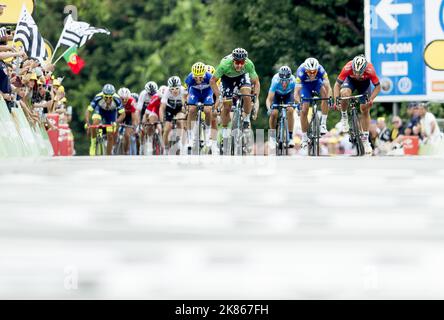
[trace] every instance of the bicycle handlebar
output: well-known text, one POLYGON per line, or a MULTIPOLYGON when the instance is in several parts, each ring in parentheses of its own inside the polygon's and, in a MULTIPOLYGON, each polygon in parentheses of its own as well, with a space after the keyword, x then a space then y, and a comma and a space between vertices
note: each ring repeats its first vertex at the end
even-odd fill
POLYGON ((361 94, 359 95, 344 97, 337 97, 336 100, 337 104, 339 101, 348 100, 356 100, 364 97, 367 103, 368 99, 368 95, 366 94, 361 94))

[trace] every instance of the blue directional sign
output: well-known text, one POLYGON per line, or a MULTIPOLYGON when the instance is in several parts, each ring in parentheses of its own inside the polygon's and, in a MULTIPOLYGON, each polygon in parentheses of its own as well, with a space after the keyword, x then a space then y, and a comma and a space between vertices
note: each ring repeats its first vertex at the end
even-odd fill
POLYGON ((369 0, 370 25, 367 42, 368 46, 367 51, 380 79, 382 90, 380 96, 386 101, 390 101, 390 97, 395 98, 391 101, 399 101, 404 97, 426 95, 426 70, 423 58, 423 52, 425 45, 425 0, 369 0))

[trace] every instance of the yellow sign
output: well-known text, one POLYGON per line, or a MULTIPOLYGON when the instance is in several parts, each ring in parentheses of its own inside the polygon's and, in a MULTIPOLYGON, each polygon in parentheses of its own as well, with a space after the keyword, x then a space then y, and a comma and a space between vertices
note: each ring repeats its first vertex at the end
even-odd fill
POLYGON ((3 9, 3 13, 0 17, 0 24, 5 24, 16 25, 20 16, 23 4, 25 4, 27 9, 30 14, 32 14, 34 7, 34 0, 0 0, 0 4, 3 4, 7 6, 3 9))
POLYGON ((424 58, 426 65, 432 69, 440 71, 444 71, 444 40, 435 40, 427 45, 424 52, 424 58))

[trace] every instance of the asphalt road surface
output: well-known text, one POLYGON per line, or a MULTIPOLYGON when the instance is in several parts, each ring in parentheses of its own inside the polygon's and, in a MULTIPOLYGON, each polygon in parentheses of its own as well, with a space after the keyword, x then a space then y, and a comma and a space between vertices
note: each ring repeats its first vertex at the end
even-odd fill
POLYGON ((265 157, 114 157, 92 158, 86 157, 0 161, 0 298, 111 299, 327 299, 444 298, 444 157, 305 158, 296 156, 287 158, 265 157))

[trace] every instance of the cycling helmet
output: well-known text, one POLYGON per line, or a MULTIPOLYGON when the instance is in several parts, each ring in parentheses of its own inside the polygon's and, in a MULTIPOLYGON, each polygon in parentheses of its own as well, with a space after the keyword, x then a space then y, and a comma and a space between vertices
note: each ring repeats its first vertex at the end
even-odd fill
POLYGON ((282 79, 289 79, 291 77, 292 73, 290 67, 286 66, 281 66, 279 70, 279 78, 282 79))
POLYGON ((102 90, 103 94, 108 95, 110 96, 115 94, 115 90, 116 91, 114 86, 110 84, 106 84, 103 88, 102 90))
POLYGON ((241 48, 237 48, 232 51, 232 56, 234 60, 243 60, 247 59, 248 55, 248 53, 245 49, 241 48))
POLYGON ((131 91, 127 88, 121 88, 118 90, 118 94, 120 97, 121 98, 125 100, 130 98, 131 96, 131 91))
POLYGON ((139 94, 135 93, 131 93, 131 95, 136 101, 137 103, 139 99, 139 94))
POLYGON ((216 70, 215 69, 212 65, 206 65, 206 72, 207 72, 213 75, 214 74, 216 70))
POLYGON ((168 87, 164 85, 160 86, 160 87, 158 92, 160 97, 164 96, 165 92, 167 91, 168 87))
POLYGON ((313 71, 318 70, 319 66, 319 63, 317 59, 315 58, 310 57, 305 60, 304 65, 305 69, 309 71, 313 71))
POLYGON ((205 64, 201 62, 198 62, 194 64, 191 69, 193 76, 198 77, 204 76, 206 72, 206 68, 205 64))
POLYGON ((173 88, 173 87, 177 87, 181 86, 181 81, 179 77, 177 76, 173 76, 168 79, 168 87, 173 88))
POLYGON ((158 90, 158 85, 154 82, 152 81, 148 81, 145 86, 145 90, 146 90, 148 94, 152 95, 156 94, 158 90))
POLYGON ((362 75, 364 72, 367 66, 367 61, 364 55, 359 55, 355 57, 352 62, 352 68, 354 73, 362 75))

